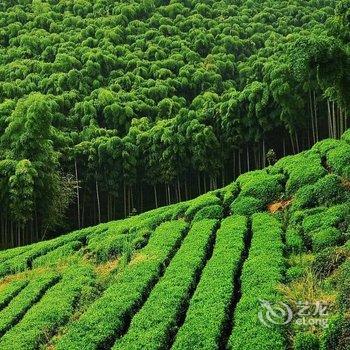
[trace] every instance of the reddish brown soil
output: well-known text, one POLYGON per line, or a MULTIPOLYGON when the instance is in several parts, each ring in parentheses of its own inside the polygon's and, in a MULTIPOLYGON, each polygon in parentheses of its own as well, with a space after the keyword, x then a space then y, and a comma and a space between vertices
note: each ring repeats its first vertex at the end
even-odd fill
POLYGON ((287 200, 283 200, 269 204, 267 208, 270 213, 276 213, 276 212, 284 210, 285 208, 291 204, 292 200, 293 199, 289 199, 287 200))

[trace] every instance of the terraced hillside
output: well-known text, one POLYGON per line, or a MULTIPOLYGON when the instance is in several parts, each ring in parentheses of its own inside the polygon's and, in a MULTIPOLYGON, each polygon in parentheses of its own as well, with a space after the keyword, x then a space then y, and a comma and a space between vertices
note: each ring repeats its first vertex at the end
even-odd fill
POLYGON ((350 228, 350 130, 339 140, 327 139, 316 144, 311 150, 281 159, 274 165, 264 169, 243 174, 233 183, 222 189, 208 193, 193 200, 155 210, 123 220, 108 223, 74 232, 56 239, 0 252, 0 350, 54 349, 58 350, 145 349, 207 350, 220 349, 250 350, 315 349, 349 349, 350 228), (328 302, 327 317, 328 327, 318 327, 314 324, 301 324, 283 319, 284 313, 275 312, 273 321, 268 324, 261 319, 261 300, 273 303, 285 302, 295 313, 301 301, 306 303, 328 302))

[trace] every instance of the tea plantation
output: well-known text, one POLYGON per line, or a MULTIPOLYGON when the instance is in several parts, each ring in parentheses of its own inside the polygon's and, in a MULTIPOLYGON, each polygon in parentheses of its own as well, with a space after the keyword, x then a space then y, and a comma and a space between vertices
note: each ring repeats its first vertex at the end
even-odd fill
POLYGON ((0 350, 99 350, 103 349, 124 350, 204 350, 227 349, 238 350, 327 349, 342 350, 349 349, 350 323, 349 311, 350 277, 350 129, 339 140, 327 139, 316 143, 310 150, 280 159, 272 166, 240 175, 235 182, 222 189, 209 192, 195 199, 160 208, 123 220, 111 222, 73 232, 55 239, 0 252, 0 350), (300 315, 300 303, 315 305, 321 301, 328 306, 321 316, 313 309, 313 318, 320 317, 327 322, 327 328, 316 324, 296 322, 295 316, 300 315), (275 305, 288 305, 287 310, 293 311, 294 318, 290 321, 279 308, 263 314, 262 301, 275 305))

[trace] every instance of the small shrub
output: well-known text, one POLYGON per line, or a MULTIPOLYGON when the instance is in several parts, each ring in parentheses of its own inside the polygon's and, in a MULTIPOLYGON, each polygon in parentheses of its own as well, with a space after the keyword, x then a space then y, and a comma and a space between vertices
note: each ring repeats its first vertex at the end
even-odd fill
POLYGON ((46 266, 50 266, 58 264, 58 263, 76 252, 82 247, 82 243, 79 241, 72 241, 46 254, 35 259, 32 264, 33 267, 46 266))
POLYGON ((264 210, 264 203, 258 199, 253 197, 248 197, 240 196, 230 205, 231 212, 235 214, 244 215, 248 216, 253 214, 264 210))
POLYGON ((339 143, 337 147, 331 150, 327 153, 327 161, 329 165, 335 173, 347 179, 350 179, 350 145, 343 141, 338 141, 339 143))
POLYGON ((341 205, 336 205, 332 207, 327 210, 322 218, 322 225, 325 226, 331 226, 339 228, 344 233, 349 224, 350 220, 350 205, 347 203, 341 205))
POLYGON ((147 228, 143 228, 139 230, 133 239, 131 243, 131 245, 133 248, 133 250, 137 250, 143 248, 147 243, 149 238, 152 233, 153 232, 149 229, 147 228))
POLYGON ((301 277, 305 274, 305 268, 301 266, 293 266, 289 268, 288 268, 286 272, 286 281, 289 282, 290 282, 297 279, 301 277))
POLYGON ((325 139, 316 143, 312 148, 312 150, 317 152, 321 157, 325 157, 328 152, 333 149, 336 148, 337 144, 338 141, 334 139, 328 138, 330 139, 325 139))
POLYGON ((324 212, 321 211, 310 215, 305 215, 304 219, 302 222, 302 226, 305 233, 310 233, 319 229, 323 226, 322 223, 322 219, 324 216, 324 212))
POLYGON ((283 191, 281 183, 284 176, 278 175, 271 175, 265 174, 267 175, 261 176, 261 175, 248 181, 242 186, 240 196, 251 197, 256 198, 265 203, 265 205, 272 202, 280 197, 283 191))
POLYGON ((313 184, 319 179, 326 175, 326 171, 322 167, 318 165, 312 165, 308 166, 306 159, 306 164, 300 165, 296 170, 295 168, 287 183, 286 190, 288 195, 292 195, 294 193, 300 188, 308 184, 313 184))
POLYGON ((316 199, 314 187, 313 185, 308 185, 301 188, 297 191, 293 200, 292 209, 293 210, 297 210, 314 207, 316 204, 316 199))
POLYGON ((317 181, 314 187, 314 194, 318 205, 329 205, 338 203, 342 202, 345 198, 346 190, 345 192, 342 183, 341 178, 334 174, 330 174, 317 181))
POLYGON ((350 260, 346 262, 341 266, 340 273, 338 280, 338 289, 339 291, 338 298, 339 309, 345 311, 350 309, 350 260))
POLYGON ((333 227, 329 227, 327 228, 321 229, 317 231, 312 233, 312 243, 313 251, 320 251, 325 248, 335 246, 342 243, 342 241, 343 237, 341 232, 335 228, 333 227))
POLYGON ((180 204, 179 202, 173 210, 172 220, 176 220, 183 217, 190 204, 188 203, 190 202, 181 202, 180 204))
POLYGON ((317 277, 322 279, 328 276, 343 263, 350 254, 350 252, 348 249, 341 247, 331 247, 325 249, 316 255, 314 260, 311 266, 313 272, 317 277))
POLYGON ((286 244, 287 248, 290 253, 300 253, 305 250, 305 245, 302 237, 296 228, 292 227, 288 227, 286 231, 286 244))
POLYGON ((112 235, 104 237, 99 241, 96 239, 93 243, 89 244, 89 248, 93 255, 96 261, 100 263, 105 262, 111 259, 113 259, 122 254, 125 243, 128 239, 128 234, 118 234, 116 233, 114 237, 112 235))
POLYGON ((197 198, 191 201, 191 204, 185 213, 185 217, 188 221, 192 221, 196 213, 201 209, 208 206, 213 205, 220 205, 220 200, 215 194, 208 192, 210 193, 208 193, 197 198))
POLYGON ((195 216, 193 220, 194 222, 203 220, 204 219, 216 219, 220 220, 221 219, 223 215, 223 211, 221 206, 219 205, 215 205, 211 206, 205 207, 198 211, 195 216))
POLYGON ((3 335, 18 322, 34 304, 38 302, 48 289, 59 280, 59 274, 48 272, 50 273, 45 273, 34 279, 17 295, 1 313, 0 324, 0 337, 3 335))
POLYGON ((241 188, 248 184, 250 181, 255 180, 259 180, 263 179, 268 175, 265 169, 261 170, 256 170, 244 173, 239 176, 236 181, 240 188, 241 188))
POLYGON ((342 311, 348 311, 350 308, 350 278, 349 280, 348 278, 347 283, 342 284, 339 290, 338 302, 339 306, 342 311))
POLYGON ((306 185, 313 184, 318 180, 328 174, 321 164, 321 159, 318 153, 314 151, 306 151, 293 156, 285 157, 276 163, 271 172, 274 173, 280 172, 287 173, 289 177, 286 184, 286 192, 288 196, 292 195, 298 191, 298 190, 306 185))
POLYGON ((24 288, 25 288, 28 283, 28 281, 26 280, 22 280, 16 281, 17 280, 10 282, 4 286, 1 286, 0 293, 0 310, 1 310, 8 305, 13 298, 24 288))
POLYGON ((221 193, 223 194, 223 204, 226 206, 230 206, 231 204, 237 196, 239 192, 239 187, 236 182, 232 182, 232 183, 224 188, 221 193))
POLYGON ((303 221, 307 215, 307 212, 310 210, 294 210, 296 211, 292 211, 291 214, 289 221, 289 226, 297 227, 302 225, 303 221))
POLYGON ((299 209, 310 208, 323 205, 328 206, 339 203, 345 201, 348 195, 344 188, 342 184, 342 179, 338 176, 334 174, 330 174, 320 179, 313 185, 305 186, 298 190, 293 201, 293 210, 299 209))
POLYGON ((344 232, 348 226, 349 216, 349 205, 347 204, 335 205, 329 208, 320 207, 315 209, 302 212, 299 214, 300 218, 303 218, 302 223, 303 228, 305 232, 315 231, 322 228, 333 227, 340 228, 342 227, 341 231, 344 232))
POLYGON ((349 129, 342 135, 341 140, 342 140, 350 144, 350 129, 349 129))
POLYGON ((299 333, 295 336, 294 343, 294 350, 319 350, 320 346, 320 342, 318 337, 316 335, 309 332, 305 332, 303 333, 299 333))
POLYGON ((350 320, 349 316, 337 315, 329 322, 328 326, 325 330, 321 339, 321 350, 350 350, 349 338, 350 340, 350 320))

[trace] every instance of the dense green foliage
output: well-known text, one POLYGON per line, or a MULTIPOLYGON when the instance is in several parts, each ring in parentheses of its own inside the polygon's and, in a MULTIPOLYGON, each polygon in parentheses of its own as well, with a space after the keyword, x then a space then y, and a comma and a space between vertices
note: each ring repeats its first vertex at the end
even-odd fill
POLYGON ((350 144, 347 131, 341 140, 329 139, 319 142, 310 150, 284 158, 262 170, 251 171, 238 177, 236 181, 223 188, 209 192, 194 199, 163 207, 118 221, 113 221, 73 232, 51 240, 0 252, 0 350, 54 349, 61 350, 135 349, 218 350, 225 348, 244 350, 285 349, 347 350, 349 330, 350 242, 350 188, 347 159, 342 150, 350 144), (284 319, 274 318, 281 325, 266 325, 259 320, 258 316, 263 307, 260 302, 283 302, 293 307, 298 300, 312 302, 324 299, 331 301, 328 329, 301 326, 295 323, 283 324, 284 319), (257 207, 238 204, 257 202, 257 207))
POLYGON ((29 283, 27 287, 22 290, 8 305, 5 310, 0 313, 0 335, 3 335, 6 331, 10 329, 12 325, 16 324, 32 305, 38 301, 45 292, 48 289, 54 284, 58 281, 58 275, 54 274, 46 274, 38 278, 29 283))
POLYGON ((279 221, 265 213, 260 214, 254 214, 252 218, 252 231, 253 235, 248 257, 244 265, 241 278, 242 282, 241 288, 242 296, 235 311, 233 331, 229 340, 229 348, 237 350, 254 349, 274 349, 279 350, 285 348, 285 341, 281 329, 275 328, 271 324, 271 328, 266 327, 257 317, 259 308, 260 300, 272 302, 282 298, 276 291, 276 286, 283 280, 284 262, 283 253, 282 232, 279 221))
POLYGON ((27 285, 28 281, 24 280, 20 281, 14 281, 11 283, 1 288, 0 293, 0 310, 7 306, 16 295, 27 285))
POLYGON ((206 258, 212 245, 217 223, 215 220, 203 220, 194 223, 179 250, 169 265, 164 275, 159 282, 154 288, 139 313, 134 317, 126 334, 116 342, 112 349, 114 350, 133 349, 158 349, 167 347, 169 341, 172 337, 182 310, 188 303, 194 289, 197 283, 198 277, 206 263, 206 258))
MULTIPOLYGON (((0 245, 7 247, 36 241, 48 234, 56 234, 63 229, 74 229, 132 214, 134 207, 139 212, 162 205, 181 201, 226 184, 243 172, 273 164, 276 158, 305 149, 325 137, 338 137, 346 130, 349 105, 349 0, 299 0, 293 1, 262 0, 256 1, 138 0, 117 1, 93 0, 24 0, 18 1, 2 0, 0 6, 0 144, 0 245)), ((286 171, 291 174, 287 184, 289 193, 323 174, 305 163, 302 167, 306 178, 297 177, 294 170, 286 164, 286 171)), ((260 197, 249 191, 234 204, 234 211, 244 214, 263 209, 260 197)), ((332 168, 348 173, 349 145, 337 151, 329 150, 326 158, 332 168)), ((256 189, 261 196, 266 188, 256 189)))
POLYGON ((164 223, 156 230, 148 245, 135 256, 126 269, 121 275, 88 310, 78 321, 72 324, 67 333, 57 344, 57 350, 79 349, 83 348, 88 349, 98 349, 112 338, 119 335, 123 330, 130 316, 146 297, 152 287, 162 274, 162 270, 176 250, 184 234, 185 224, 180 221, 164 223))
POLYGON ((0 0, 0 350, 346 350, 350 348, 350 134, 348 120, 350 105, 350 0, 124 0, 0 0), (299 312, 305 306, 312 306, 306 315, 299 312))
POLYGON ((213 255, 204 269, 199 283, 189 305, 189 306, 183 326, 179 329, 172 349, 177 350, 185 349, 202 350, 210 350, 219 349, 223 341, 221 337, 228 320, 228 313, 233 297, 236 292, 235 280, 238 276, 240 265, 243 255, 244 243, 247 233, 247 221, 245 217, 234 215, 223 220, 220 228, 217 232, 213 255))
POLYGON ((61 281, 48 291, 39 302, 35 304, 24 316, 20 323, 11 328, 0 340, 0 348, 17 350, 22 349, 33 350, 39 348, 40 344, 44 343, 49 336, 53 334, 58 327, 66 323, 73 311, 76 301, 86 289, 88 285, 93 283, 93 273, 89 267, 82 266, 73 268, 65 272, 61 281))

